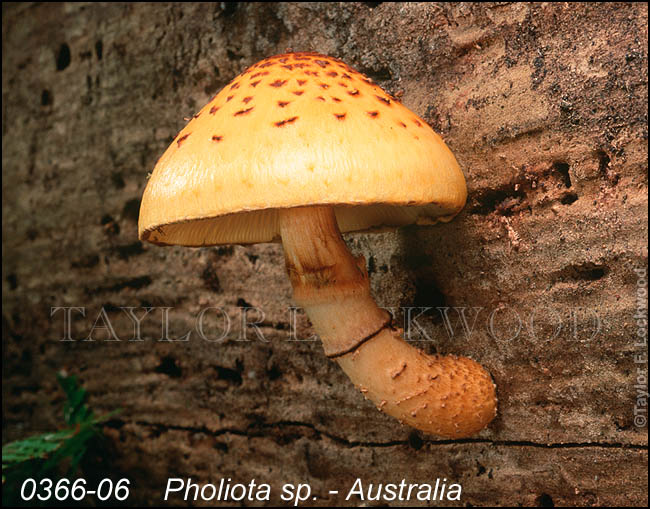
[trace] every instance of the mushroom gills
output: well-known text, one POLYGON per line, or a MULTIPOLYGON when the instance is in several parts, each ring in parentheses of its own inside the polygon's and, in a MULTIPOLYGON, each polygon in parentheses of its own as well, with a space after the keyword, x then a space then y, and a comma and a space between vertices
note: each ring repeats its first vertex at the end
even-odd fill
POLYGON ((490 375, 481 365, 466 357, 428 355, 404 341, 400 330, 393 327, 388 312, 378 307, 372 297, 364 257, 354 258, 342 238, 332 206, 312 206, 283 209, 279 211, 280 229, 287 269, 293 288, 295 302, 304 308, 321 340, 326 354, 338 363, 351 380, 378 409, 419 430, 449 438, 467 437, 483 429, 496 415, 497 401, 495 387, 490 375))

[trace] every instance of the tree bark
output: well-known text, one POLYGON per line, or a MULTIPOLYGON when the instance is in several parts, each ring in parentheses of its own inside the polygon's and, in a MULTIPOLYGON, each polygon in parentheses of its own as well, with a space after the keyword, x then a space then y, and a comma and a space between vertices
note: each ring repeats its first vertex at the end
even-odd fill
POLYGON ((104 428, 113 450, 108 471, 132 480, 128 505, 158 504, 185 505, 180 496, 161 501, 169 476, 216 484, 221 478, 272 485, 271 503, 279 503, 283 483, 308 483, 317 498, 302 505, 361 504, 359 498, 344 499, 356 477, 367 483, 434 482, 438 478, 463 485, 460 505, 647 505, 647 421, 638 392, 647 391, 647 346, 639 345, 639 334, 647 333, 647 4, 452 4, 330 3, 324 4, 3 4, 3 442, 60 427, 63 397, 53 376, 60 369, 77 374, 90 393, 90 405, 99 413, 122 409, 104 428), (149 171, 188 118, 247 66, 288 49, 329 53, 365 73, 430 123, 454 152, 467 178, 469 197, 465 210, 448 225, 404 227, 392 232, 345 235, 352 253, 367 258, 372 291, 380 306, 390 308, 414 345, 428 352, 470 356, 491 372, 498 390, 498 415, 485 431, 468 440, 442 440, 404 428, 362 398, 336 364, 326 358, 304 315, 291 310, 291 292, 280 244, 210 248, 157 247, 137 241, 138 206, 149 171), (141 341, 134 340, 134 322, 123 308, 130 308, 141 319, 141 341), (65 341, 64 308, 72 307, 70 341, 65 341))

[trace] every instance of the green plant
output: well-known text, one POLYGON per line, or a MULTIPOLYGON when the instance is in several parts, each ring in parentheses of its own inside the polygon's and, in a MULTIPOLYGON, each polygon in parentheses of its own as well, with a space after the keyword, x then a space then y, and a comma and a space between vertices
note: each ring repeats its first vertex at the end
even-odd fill
POLYGON ((92 440, 102 438, 102 430, 98 425, 117 412, 115 411, 97 418, 86 403, 87 391, 79 385, 75 375, 68 376, 64 373, 57 373, 57 379, 67 397, 63 410, 66 427, 60 430, 41 434, 6 444, 2 448, 2 477, 3 491, 2 495, 3 505, 11 505, 20 504, 20 485, 27 477, 36 479, 55 476, 70 476, 75 474, 92 440))

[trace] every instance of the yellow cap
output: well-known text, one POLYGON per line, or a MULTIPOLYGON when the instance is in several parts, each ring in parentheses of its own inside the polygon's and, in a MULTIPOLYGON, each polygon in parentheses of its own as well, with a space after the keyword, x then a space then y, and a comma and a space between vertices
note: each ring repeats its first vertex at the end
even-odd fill
POLYGON ((333 205, 341 232, 370 230, 374 228, 450 220, 462 209, 466 200, 465 180, 455 158, 440 137, 419 117, 363 75, 338 59, 314 53, 289 53, 268 58, 250 67, 231 82, 192 118, 159 160, 146 187, 140 209, 139 238, 155 243, 195 246, 237 243, 242 244, 280 240, 277 209, 311 205, 333 205))

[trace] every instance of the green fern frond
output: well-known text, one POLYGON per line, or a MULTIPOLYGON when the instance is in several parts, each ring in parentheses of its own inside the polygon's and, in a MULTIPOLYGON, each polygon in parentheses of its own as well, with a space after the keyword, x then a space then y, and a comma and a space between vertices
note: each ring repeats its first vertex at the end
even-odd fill
POLYGON ((101 436, 101 429, 98 425, 116 413, 116 411, 100 417, 95 417, 93 412, 86 403, 87 391, 80 386, 75 375, 69 376, 62 372, 57 374, 57 379, 66 395, 66 401, 64 405, 64 417, 67 428, 58 431, 45 433, 9 443, 2 446, 2 466, 3 502, 6 502, 6 492, 11 490, 12 481, 33 477, 43 476, 59 467, 65 458, 71 458, 67 474, 73 474, 86 453, 89 441, 94 438, 101 436))

